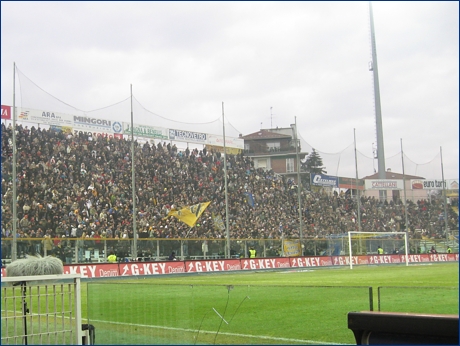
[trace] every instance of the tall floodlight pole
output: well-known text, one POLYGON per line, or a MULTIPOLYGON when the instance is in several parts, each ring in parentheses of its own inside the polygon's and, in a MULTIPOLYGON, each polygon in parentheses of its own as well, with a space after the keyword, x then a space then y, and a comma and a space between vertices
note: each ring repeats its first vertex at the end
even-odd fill
MULTIPOLYGON (((372 5, 369 1, 370 21, 371 34, 372 56, 372 60, 370 64, 370 69, 373 73, 374 94, 375 110, 376 127, 377 137, 377 148, 378 170, 378 179, 385 179, 386 175, 384 149, 383 131, 381 109, 380 96, 379 85, 378 68, 375 37, 374 27, 372 5)), ((379 196, 381 201, 386 200, 386 190, 379 190, 379 196)))
POLYGON ((402 166, 403 178, 404 194, 404 198, 405 218, 405 230, 407 234, 407 238, 409 236, 409 232, 408 234, 409 228, 407 209, 407 205, 406 188, 405 173, 404 156, 403 152, 402 139, 400 139, 401 143, 401 150, 402 166))
POLYGON ((447 203, 447 198, 446 191, 445 186, 446 188, 446 182, 444 178, 443 164, 442 153, 442 147, 440 147, 441 164, 442 176, 442 181, 444 200, 444 214, 445 224, 446 242, 446 246, 449 239, 448 232, 449 234, 448 222, 447 203))
POLYGON ((133 115, 133 111, 132 88, 132 84, 130 85, 131 101, 131 147, 132 165, 131 169, 132 173, 132 188, 133 210, 133 258, 137 260, 137 235, 136 212, 136 199, 135 176, 135 161, 134 138, 133 115))
POLYGON ((356 193, 357 200, 357 204, 358 224, 358 231, 360 232, 362 231, 361 226, 360 204, 360 195, 358 185, 358 171, 357 158, 356 139, 356 132, 354 128, 354 144, 355 162, 356 182, 357 195, 356 193))
POLYGON ((12 115, 13 117, 12 121, 13 125, 12 134, 12 147, 13 151, 12 162, 12 187, 13 191, 12 200, 12 223, 13 241, 11 255, 11 260, 14 261, 17 259, 17 202, 16 204, 17 196, 17 187, 16 182, 17 170, 16 163, 17 165, 16 149, 17 151, 16 140, 16 117, 15 94, 15 72, 16 68, 14 63, 13 88, 13 111, 12 115))
MULTIPOLYGON (((297 177, 297 191, 298 199, 299 227, 299 238, 302 246, 303 232, 302 218, 301 197, 301 188, 300 169, 299 148, 300 144, 298 138, 297 127, 296 116, 295 118, 295 130, 294 134, 296 151, 296 155, 297 177)), ((303 256, 303 252, 301 247, 302 254, 303 256)))
POLYGON ((222 102, 222 111, 223 131, 224 153, 224 173, 225 195, 226 217, 226 240, 227 258, 231 258, 230 249, 230 244, 229 223, 228 198, 227 177, 227 154, 226 149, 225 130, 224 109, 224 102, 222 102))

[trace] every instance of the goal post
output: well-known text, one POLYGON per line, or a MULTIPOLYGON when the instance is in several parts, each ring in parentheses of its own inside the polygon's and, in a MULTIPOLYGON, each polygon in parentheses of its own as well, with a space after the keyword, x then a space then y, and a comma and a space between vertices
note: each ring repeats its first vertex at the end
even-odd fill
POLYGON ((1 290, 1 344, 70 344, 75 345, 83 343, 81 296, 80 274, 72 274, 64 275, 45 275, 2 277, 1 290))
POLYGON ((404 242, 405 262, 408 267, 408 237, 407 232, 370 232, 348 231, 348 235, 349 255, 350 269, 353 269, 353 264, 352 259, 353 253, 352 238, 364 239, 369 240, 369 239, 382 241, 385 236, 389 237, 391 236, 400 235, 404 236, 404 242))

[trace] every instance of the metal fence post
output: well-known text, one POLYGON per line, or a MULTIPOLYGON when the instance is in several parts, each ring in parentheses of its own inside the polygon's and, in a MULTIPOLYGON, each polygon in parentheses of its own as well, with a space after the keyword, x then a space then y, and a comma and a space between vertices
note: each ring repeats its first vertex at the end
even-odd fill
POLYGON ((371 287, 369 287, 369 297, 370 311, 374 311, 373 306, 373 288, 371 287))

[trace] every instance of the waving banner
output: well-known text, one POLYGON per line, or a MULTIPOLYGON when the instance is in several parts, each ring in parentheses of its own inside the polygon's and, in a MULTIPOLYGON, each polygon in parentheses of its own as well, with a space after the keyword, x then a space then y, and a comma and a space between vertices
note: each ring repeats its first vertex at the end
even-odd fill
POLYGON ((290 240, 283 240, 283 248, 284 256, 287 257, 301 256, 301 246, 300 239, 294 239, 290 240))
POLYGON ((221 215, 217 215, 213 213, 212 214, 212 218, 214 226, 215 229, 217 230, 221 230, 221 231, 225 230, 225 226, 221 215))
POLYGON ((171 210, 166 217, 173 216, 185 223, 191 227, 193 227, 201 215, 210 203, 211 202, 200 203, 193 205, 184 207, 178 210, 171 210))

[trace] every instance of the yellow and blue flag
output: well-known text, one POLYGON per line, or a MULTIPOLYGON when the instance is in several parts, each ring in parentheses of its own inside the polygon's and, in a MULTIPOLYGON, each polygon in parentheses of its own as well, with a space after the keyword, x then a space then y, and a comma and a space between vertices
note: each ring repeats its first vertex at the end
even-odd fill
POLYGON ((171 210, 166 217, 173 216, 185 223, 191 227, 194 226, 201 215, 211 202, 200 203, 193 205, 184 207, 180 209, 176 210, 171 210))
POLYGON ((255 204, 253 194, 248 192, 245 192, 247 203, 252 207, 254 207, 255 204))

